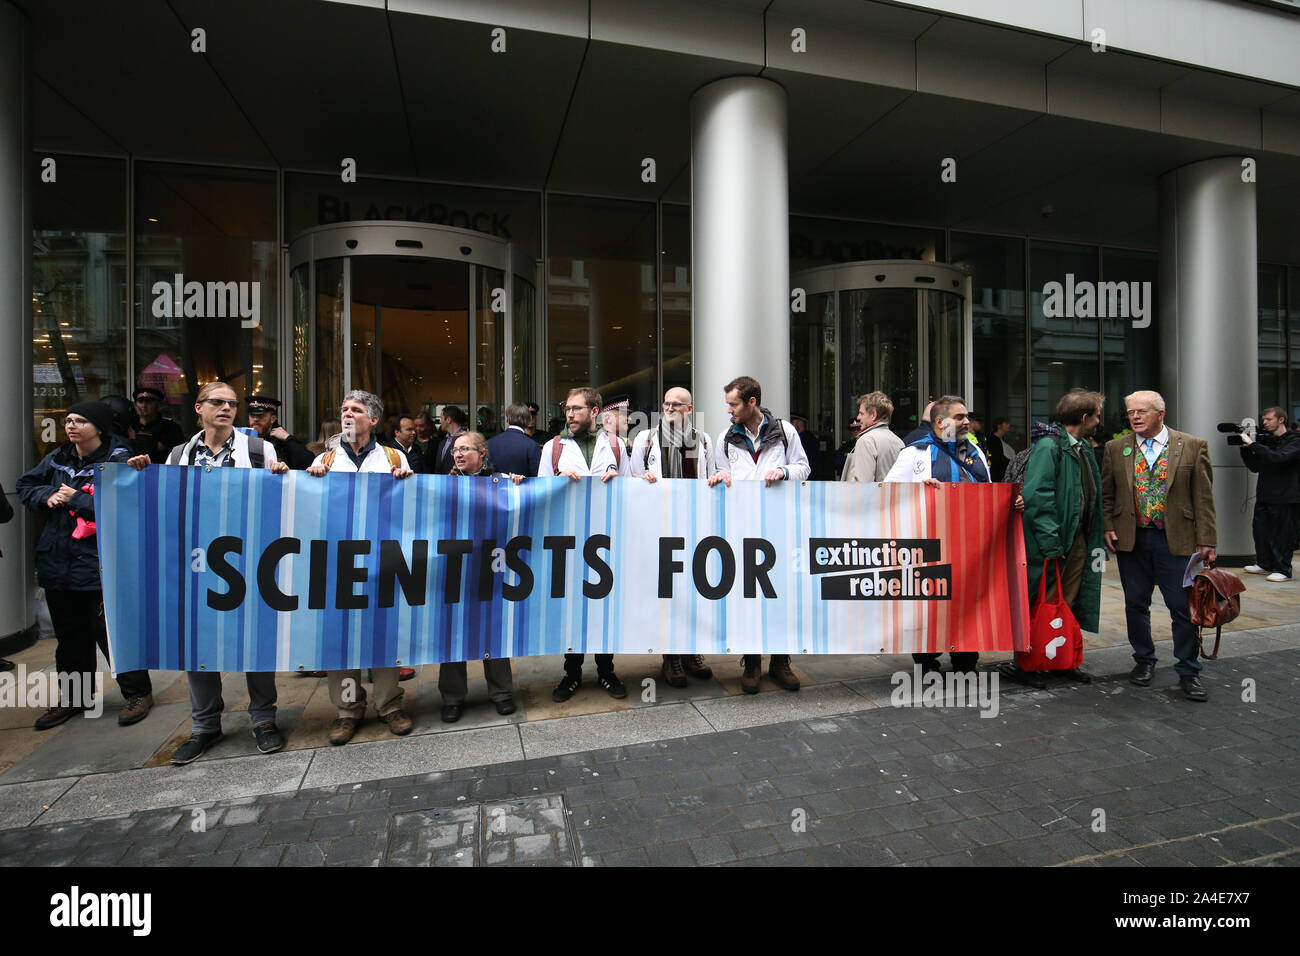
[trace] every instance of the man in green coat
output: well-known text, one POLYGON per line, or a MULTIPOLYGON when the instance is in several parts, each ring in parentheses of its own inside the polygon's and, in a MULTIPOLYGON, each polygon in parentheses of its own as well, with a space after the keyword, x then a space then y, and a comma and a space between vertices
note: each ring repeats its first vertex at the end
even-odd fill
MULTIPOLYGON (((1047 564, 1046 600, 1056 600, 1056 576, 1051 562, 1059 560, 1063 596, 1083 630, 1095 632, 1099 629, 1100 585, 1104 558, 1101 475, 1088 440, 1101 421, 1104 398, 1100 393, 1076 389, 1061 398, 1055 411, 1058 424, 1035 424, 1023 491, 1025 505, 1023 519, 1030 598, 1036 600, 1045 560, 1047 564)), ((1046 685, 1042 672, 1026 672, 1014 661, 998 666, 1004 677, 1039 688, 1046 685)), ((1078 669, 1062 673, 1086 684, 1092 677, 1078 669)))

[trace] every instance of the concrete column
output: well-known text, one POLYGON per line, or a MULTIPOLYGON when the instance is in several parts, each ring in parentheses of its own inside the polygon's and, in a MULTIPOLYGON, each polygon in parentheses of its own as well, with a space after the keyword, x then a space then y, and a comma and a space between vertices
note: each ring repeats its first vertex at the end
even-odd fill
POLYGON ((783 88, 768 80, 748 76, 715 81, 697 91, 691 99, 692 146, 691 183, 692 249, 692 344, 693 386, 697 425, 715 436, 727 423, 723 386, 738 375, 751 375, 762 384, 763 404, 784 419, 790 415, 790 308, 788 228, 787 97, 783 88))
POLYGON ((30 127, 31 78, 27 20, 22 12, 5 0, 0 0, 0 395, 9 411, 10 427, 0 430, 0 483, 17 513, 14 520, 0 528, 0 653, 12 653, 35 640, 31 555, 28 513, 18 502, 15 491, 17 477, 32 465, 32 325, 31 290, 30 127))
POLYGON ((1245 501, 1253 494, 1254 479, 1244 467, 1238 449, 1229 446, 1215 427, 1218 422, 1240 422, 1244 417, 1259 418, 1256 192, 1254 183, 1242 182, 1242 157, 1231 156, 1197 162, 1166 173, 1160 181, 1161 246, 1159 287, 1162 357, 1162 382, 1170 426, 1209 440, 1213 465, 1219 551, 1224 558, 1253 557, 1250 510, 1245 501))

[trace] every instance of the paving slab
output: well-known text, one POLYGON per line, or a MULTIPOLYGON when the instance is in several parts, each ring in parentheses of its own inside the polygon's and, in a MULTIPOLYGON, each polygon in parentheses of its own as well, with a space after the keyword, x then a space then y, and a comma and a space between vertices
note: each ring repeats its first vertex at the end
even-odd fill
POLYGON ((155 706, 144 720, 127 727, 118 726, 116 716, 117 710, 106 704, 102 716, 92 719, 76 717, 63 726, 55 736, 0 775, 0 784, 98 773, 142 766, 157 749, 160 736, 169 736, 179 724, 189 719, 191 706, 187 702, 155 706))
POLYGON ((45 812, 45 807, 52 804, 75 784, 75 777, 52 780, 13 784, 0 786, 0 830, 28 826, 45 812))
POLYGON ((615 713, 596 714, 561 720, 529 722, 518 727, 525 753, 530 758, 552 756, 608 747, 622 746, 710 732, 713 728, 690 703, 664 703, 653 706, 615 713))
POLYGON ((319 787, 498 763, 522 759, 524 755, 516 728, 509 726, 466 731, 455 734, 430 734, 361 744, 353 743, 314 752, 314 758, 303 782, 303 787, 319 787))
POLYGON ((695 706, 713 728, 720 731, 732 730, 781 722, 850 713, 875 707, 873 702, 843 684, 828 684, 804 688, 794 693, 748 695, 720 700, 698 702, 695 706))
POLYGON ((85 776, 54 803, 41 819, 42 823, 83 819, 119 813, 189 805, 297 790, 312 759, 310 754, 286 754, 282 753, 196 763, 183 767, 160 767, 85 776))

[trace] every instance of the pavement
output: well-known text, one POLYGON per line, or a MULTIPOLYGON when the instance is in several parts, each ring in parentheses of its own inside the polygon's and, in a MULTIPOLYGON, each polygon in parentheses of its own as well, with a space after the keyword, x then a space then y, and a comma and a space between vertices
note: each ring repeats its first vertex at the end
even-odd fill
MULTIPOLYGON (((226 740, 187 768, 165 763, 189 731, 184 675, 154 674, 158 706, 141 724, 121 729, 112 690, 103 719, 74 721, 41 735, 30 728, 35 711, 0 710, 0 865, 553 865, 898 864, 1145 865, 1296 864, 1300 859, 1300 601, 1290 585, 1267 586, 1249 577, 1244 614, 1225 634, 1222 660, 1204 665, 1210 704, 1190 704, 1177 695, 1169 641, 1157 642, 1161 663, 1154 686, 1139 690, 1123 679, 1131 665, 1113 570, 1105 580, 1101 635, 1089 636, 1085 665, 1100 679, 1086 686, 1055 677, 1046 691, 1001 684, 994 717, 976 707, 900 706, 889 675, 912 669, 909 657, 799 657, 804 690, 740 695, 738 658, 711 659, 716 678, 677 691, 656 680, 658 658, 619 656, 630 699, 614 702, 590 681, 564 706, 548 699, 561 668, 558 657, 516 660, 517 714, 498 717, 473 666, 467 715, 457 725, 440 724, 435 666, 405 685, 417 730, 400 740, 373 721, 345 748, 321 747, 331 714, 322 680, 282 677, 280 722, 290 740, 285 752, 263 756, 252 747, 241 675, 227 676, 226 740)), ((31 668, 52 656, 52 640, 14 657, 31 668)))

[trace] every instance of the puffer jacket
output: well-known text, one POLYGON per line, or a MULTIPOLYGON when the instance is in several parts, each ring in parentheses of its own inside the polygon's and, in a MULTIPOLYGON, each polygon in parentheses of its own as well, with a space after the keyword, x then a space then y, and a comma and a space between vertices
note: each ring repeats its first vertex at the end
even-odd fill
POLYGON ((19 479, 17 489, 22 504, 33 512, 44 512, 48 517, 36 548, 38 581, 42 587, 57 590, 96 591, 101 589, 97 535, 85 526, 95 519, 93 494, 79 489, 94 483, 97 465, 106 461, 125 462, 131 453, 129 446, 118 436, 106 436, 106 440, 86 458, 80 458, 71 443, 66 443, 45 456, 38 465, 19 479), (78 489, 66 505, 53 509, 48 508, 46 500, 64 484, 78 489), (82 519, 82 537, 72 537, 78 529, 78 519, 82 519))

